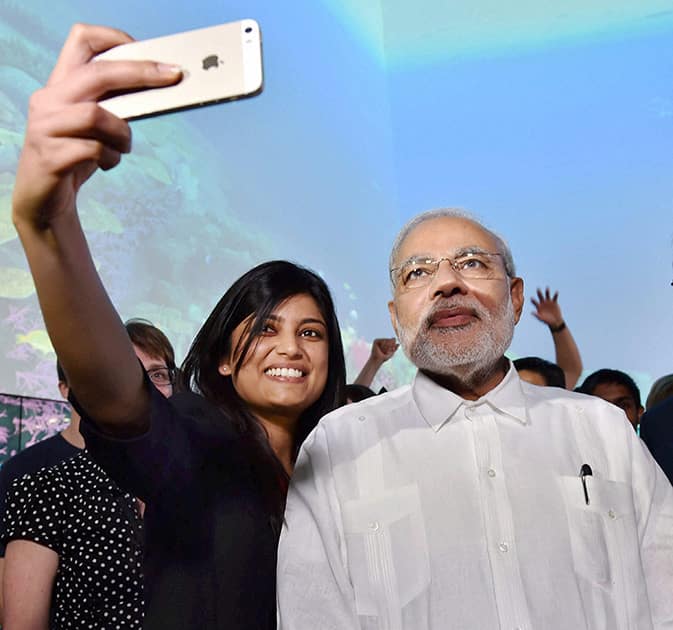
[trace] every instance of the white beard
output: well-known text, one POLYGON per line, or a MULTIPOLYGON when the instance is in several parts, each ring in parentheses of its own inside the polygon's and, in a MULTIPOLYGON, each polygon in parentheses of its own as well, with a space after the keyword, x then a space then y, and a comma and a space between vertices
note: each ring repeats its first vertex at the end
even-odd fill
MULTIPOLYGON (((437 375, 454 377, 468 384, 478 379, 481 375, 490 373, 502 358, 513 337, 515 322, 515 314, 510 292, 506 301, 494 312, 488 311, 476 300, 451 300, 446 303, 454 306, 459 305, 473 309, 480 320, 470 326, 480 326, 481 335, 474 343, 468 343, 459 339, 466 331, 461 327, 434 328, 431 333, 428 323, 429 316, 423 318, 419 327, 415 332, 404 328, 399 329, 399 340, 406 355, 419 369, 437 375), (441 335, 441 341, 434 340, 432 335, 441 335)), ((443 304, 439 304, 432 310, 437 310, 443 304)))

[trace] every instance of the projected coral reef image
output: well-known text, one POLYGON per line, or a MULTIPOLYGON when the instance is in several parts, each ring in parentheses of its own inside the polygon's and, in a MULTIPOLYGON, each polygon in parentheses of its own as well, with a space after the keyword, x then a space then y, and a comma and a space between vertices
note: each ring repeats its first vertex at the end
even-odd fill
MULTIPOLYGON (((588 371, 607 366, 628 370, 644 388, 669 368, 673 298, 669 287, 673 254, 672 200, 673 68, 668 62, 673 24, 670 2, 574 2, 559 7, 520 1, 498 4, 479 1, 463 5, 426 0, 416 3, 320 0, 285 3, 256 0, 229 9, 209 2, 169 3, 159 12, 152 3, 16 2, 2 0, 0 8, 0 393, 57 398, 54 352, 43 324, 32 281, 11 220, 11 196, 30 95, 44 84, 72 22, 112 24, 142 39, 249 17, 260 22, 264 45, 265 90, 254 98, 131 123, 134 149, 114 171, 96 173, 83 189, 77 205, 98 271, 122 317, 147 318, 168 333, 180 361, 206 315, 235 278, 264 259, 286 258, 320 272, 334 292, 352 380, 366 359, 372 339, 390 336, 388 254, 396 232, 415 212, 439 206, 467 207, 509 240, 529 294, 548 284, 560 291, 565 317, 578 342, 588 371), (661 309, 633 308, 633 286, 641 304, 662 304, 661 309), (647 266, 632 263, 635 252, 646 252, 647 266)), ((554 357, 549 331, 530 315, 527 306, 509 354, 554 357)), ((376 389, 408 383, 415 372, 399 351, 377 376, 376 389)))

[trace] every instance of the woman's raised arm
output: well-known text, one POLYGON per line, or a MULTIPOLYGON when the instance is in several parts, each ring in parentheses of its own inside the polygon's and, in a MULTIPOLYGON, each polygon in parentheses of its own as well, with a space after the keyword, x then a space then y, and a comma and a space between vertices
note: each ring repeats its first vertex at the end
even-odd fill
POLYGON ((113 306, 97 273, 77 214, 76 199, 80 186, 99 168, 106 170, 114 167, 131 147, 131 133, 128 123, 111 114, 97 104, 98 99, 108 92, 144 87, 155 87, 175 83, 181 76, 178 68, 153 62, 92 61, 95 55, 114 46, 131 41, 129 36, 120 31, 99 26, 75 25, 71 31, 47 84, 31 97, 24 145, 19 161, 13 200, 13 220, 27 257, 49 336, 80 404, 104 429, 114 432, 135 432, 143 426, 149 398, 144 388, 142 371, 121 321, 113 306))

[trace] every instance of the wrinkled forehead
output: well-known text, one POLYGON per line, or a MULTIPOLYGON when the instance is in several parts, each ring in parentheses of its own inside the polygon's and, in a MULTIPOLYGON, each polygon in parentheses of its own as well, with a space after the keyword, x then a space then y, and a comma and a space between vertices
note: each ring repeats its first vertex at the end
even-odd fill
POLYGON ((406 236, 400 245, 394 263, 398 263, 411 257, 421 255, 442 256, 470 248, 476 248, 491 252, 499 252, 498 244, 494 236, 487 230, 470 219, 459 217, 437 217, 423 222, 413 228, 406 236))

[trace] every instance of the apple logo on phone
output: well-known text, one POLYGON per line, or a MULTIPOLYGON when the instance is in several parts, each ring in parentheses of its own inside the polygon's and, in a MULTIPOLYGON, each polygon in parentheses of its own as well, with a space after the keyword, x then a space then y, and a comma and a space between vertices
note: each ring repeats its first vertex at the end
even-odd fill
POLYGON ((202 64, 203 70, 207 70, 211 68, 217 68, 219 63, 218 55, 214 54, 207 56, 202 60, 202 64))

